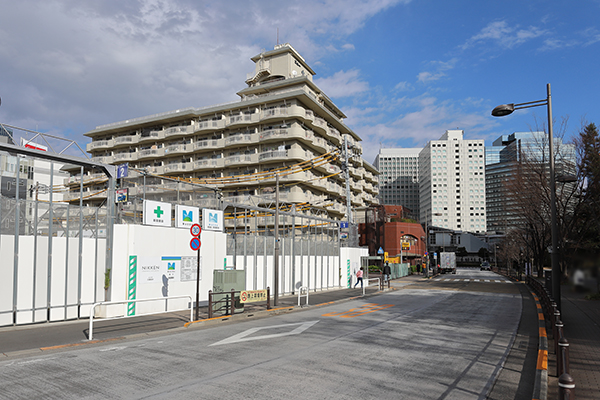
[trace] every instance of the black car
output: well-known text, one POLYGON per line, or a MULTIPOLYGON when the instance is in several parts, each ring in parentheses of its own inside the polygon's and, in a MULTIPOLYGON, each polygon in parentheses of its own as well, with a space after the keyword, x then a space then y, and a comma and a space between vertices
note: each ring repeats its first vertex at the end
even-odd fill
POLYGON ((484 271, 485 270, 491 270, 490 262, 484 261, 481 263, 480 270, 484 271))

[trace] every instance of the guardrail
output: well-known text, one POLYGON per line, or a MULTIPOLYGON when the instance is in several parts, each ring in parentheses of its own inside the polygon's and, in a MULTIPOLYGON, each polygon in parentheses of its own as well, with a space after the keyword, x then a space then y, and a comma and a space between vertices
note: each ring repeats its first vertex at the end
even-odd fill
POLYGON ((367 286, 369 286, 369 282, 375 280, 377 281, 377 284, 380 291, 382 288, 381 283, 381 279, 379 278, 370 278, 366 280, 366 284, 364 285, 363 286, 363 296, 365 295, 365 291, 367 286))
POLYGON ((301 296, 304 297, 306 297, 306 301, 305 305, 308 305, 309 297, 309 288, 306 286, 301 286, 298 290, 298 306, 301 306, 301 296), (303 290, 304 290, 306 294, 304 295, 301 294, 303 290))
POLYGON ((93 304, 90 310, 88 340, 93 340, 93 327, 95 308, 101 305, 109 305, 126 304, 151 301, 165 301, 165 308, 168 308, 168 300, 185 298, 189 299, 189 307, 178 309, 155 312, 133 315, 127 315, 127 309, 125 309, 122 316, 114 317, 102 318, 102 321, 106 321, 111 320, 151 315, 180 311, 190 309, 190 321, 193 321, 193 308, 192 297, 187 295, 182 296, 177 296, 156 298, 132 300, 108 302, 99 302, 93 304))
MULTIPOLYGON (((233 289, 231 291, 223 292, 214 292, 211 290, 209 290, 208 295, 208 318, 210 319, 214 317, 214 306, 220 304, 224 304, 225 311, 225 315, 233 315, 235 311, 236 293, 240 294, 244 291, 237 291, 233 289), (225 299, 214 300, 214 295, 225 295, 225 299)), ((266 289, 266 306, 267 310, 271 310, 270 295, 270 289, 268 286, 266 289)), ((236 300, 243 304, 239 298, 236 300)))
POLYGON ((539 297, 544 314, 548 316, 551 323, 554 342, 554 353, 556 356, 556 371, 558 379, 559 393, 559 399, 564 400, 571 400, 575 398, 575 382, 573 378, 570 374, 569 359, 569 344, 563 333, 564 326, 560 318, 560 313, 555 302, 551 298, 547 289, 537 280, 527 275, 526 282, 539 297))

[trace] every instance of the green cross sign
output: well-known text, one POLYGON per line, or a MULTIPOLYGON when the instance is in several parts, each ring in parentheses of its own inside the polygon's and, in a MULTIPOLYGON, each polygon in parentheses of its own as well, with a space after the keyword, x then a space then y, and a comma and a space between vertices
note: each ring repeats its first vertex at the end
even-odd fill
POLYGON ((161 210, 160 206, 156 206, 158 207, 153 211, 157 216, 157 218, 161 218, 161 217, 164 212, 165 211, 161 210))

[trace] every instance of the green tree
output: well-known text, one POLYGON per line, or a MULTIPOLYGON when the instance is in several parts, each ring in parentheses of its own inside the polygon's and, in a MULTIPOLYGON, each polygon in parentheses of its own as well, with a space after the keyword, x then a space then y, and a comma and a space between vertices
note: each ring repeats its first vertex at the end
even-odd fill
POLYGON ((568 251, 570 264, 576 267, 595 270, 597 275, 600 270, 600 262, 599 258, 600 252, 600 134, 595 124, 589 123, 582 128, 575 142, 577 148, 578 176, 580 184, 578 205, 574 210, 573 228, 568 238, 567 244, 571 251, 568 251))

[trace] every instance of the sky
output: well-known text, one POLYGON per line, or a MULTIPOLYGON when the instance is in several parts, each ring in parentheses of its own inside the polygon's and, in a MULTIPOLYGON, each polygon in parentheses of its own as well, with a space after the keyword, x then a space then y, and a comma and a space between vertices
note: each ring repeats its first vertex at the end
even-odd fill
POLYGON ((546 99, 546 84, 551 83, 554 133, 570 141, 586 122, 600 125, 600 73, 600 0, 454 1, 426 0, 243 0, 103 0, 0 0, 0 122, 77 141, 84 149, 90 139, 82 135, 100 125, 188 107, 202 107, 240 100, 235 93, 245 87, 246 74, 254 72, 253 56, 272 49, 278 43, 290 43, 316 72, 315 82, 347 116, 345 124, 363 139, 363 158, 372 163, 380 148, 424 146, 429 140, 438 140, 447 129, 464 129, 464 139, 484 139, 486 146, 501 135, 544 128, 547 124, 546 106, 522 110, 502 118, 491 117, 491 110, 499 104, 527 102, 546 99))

